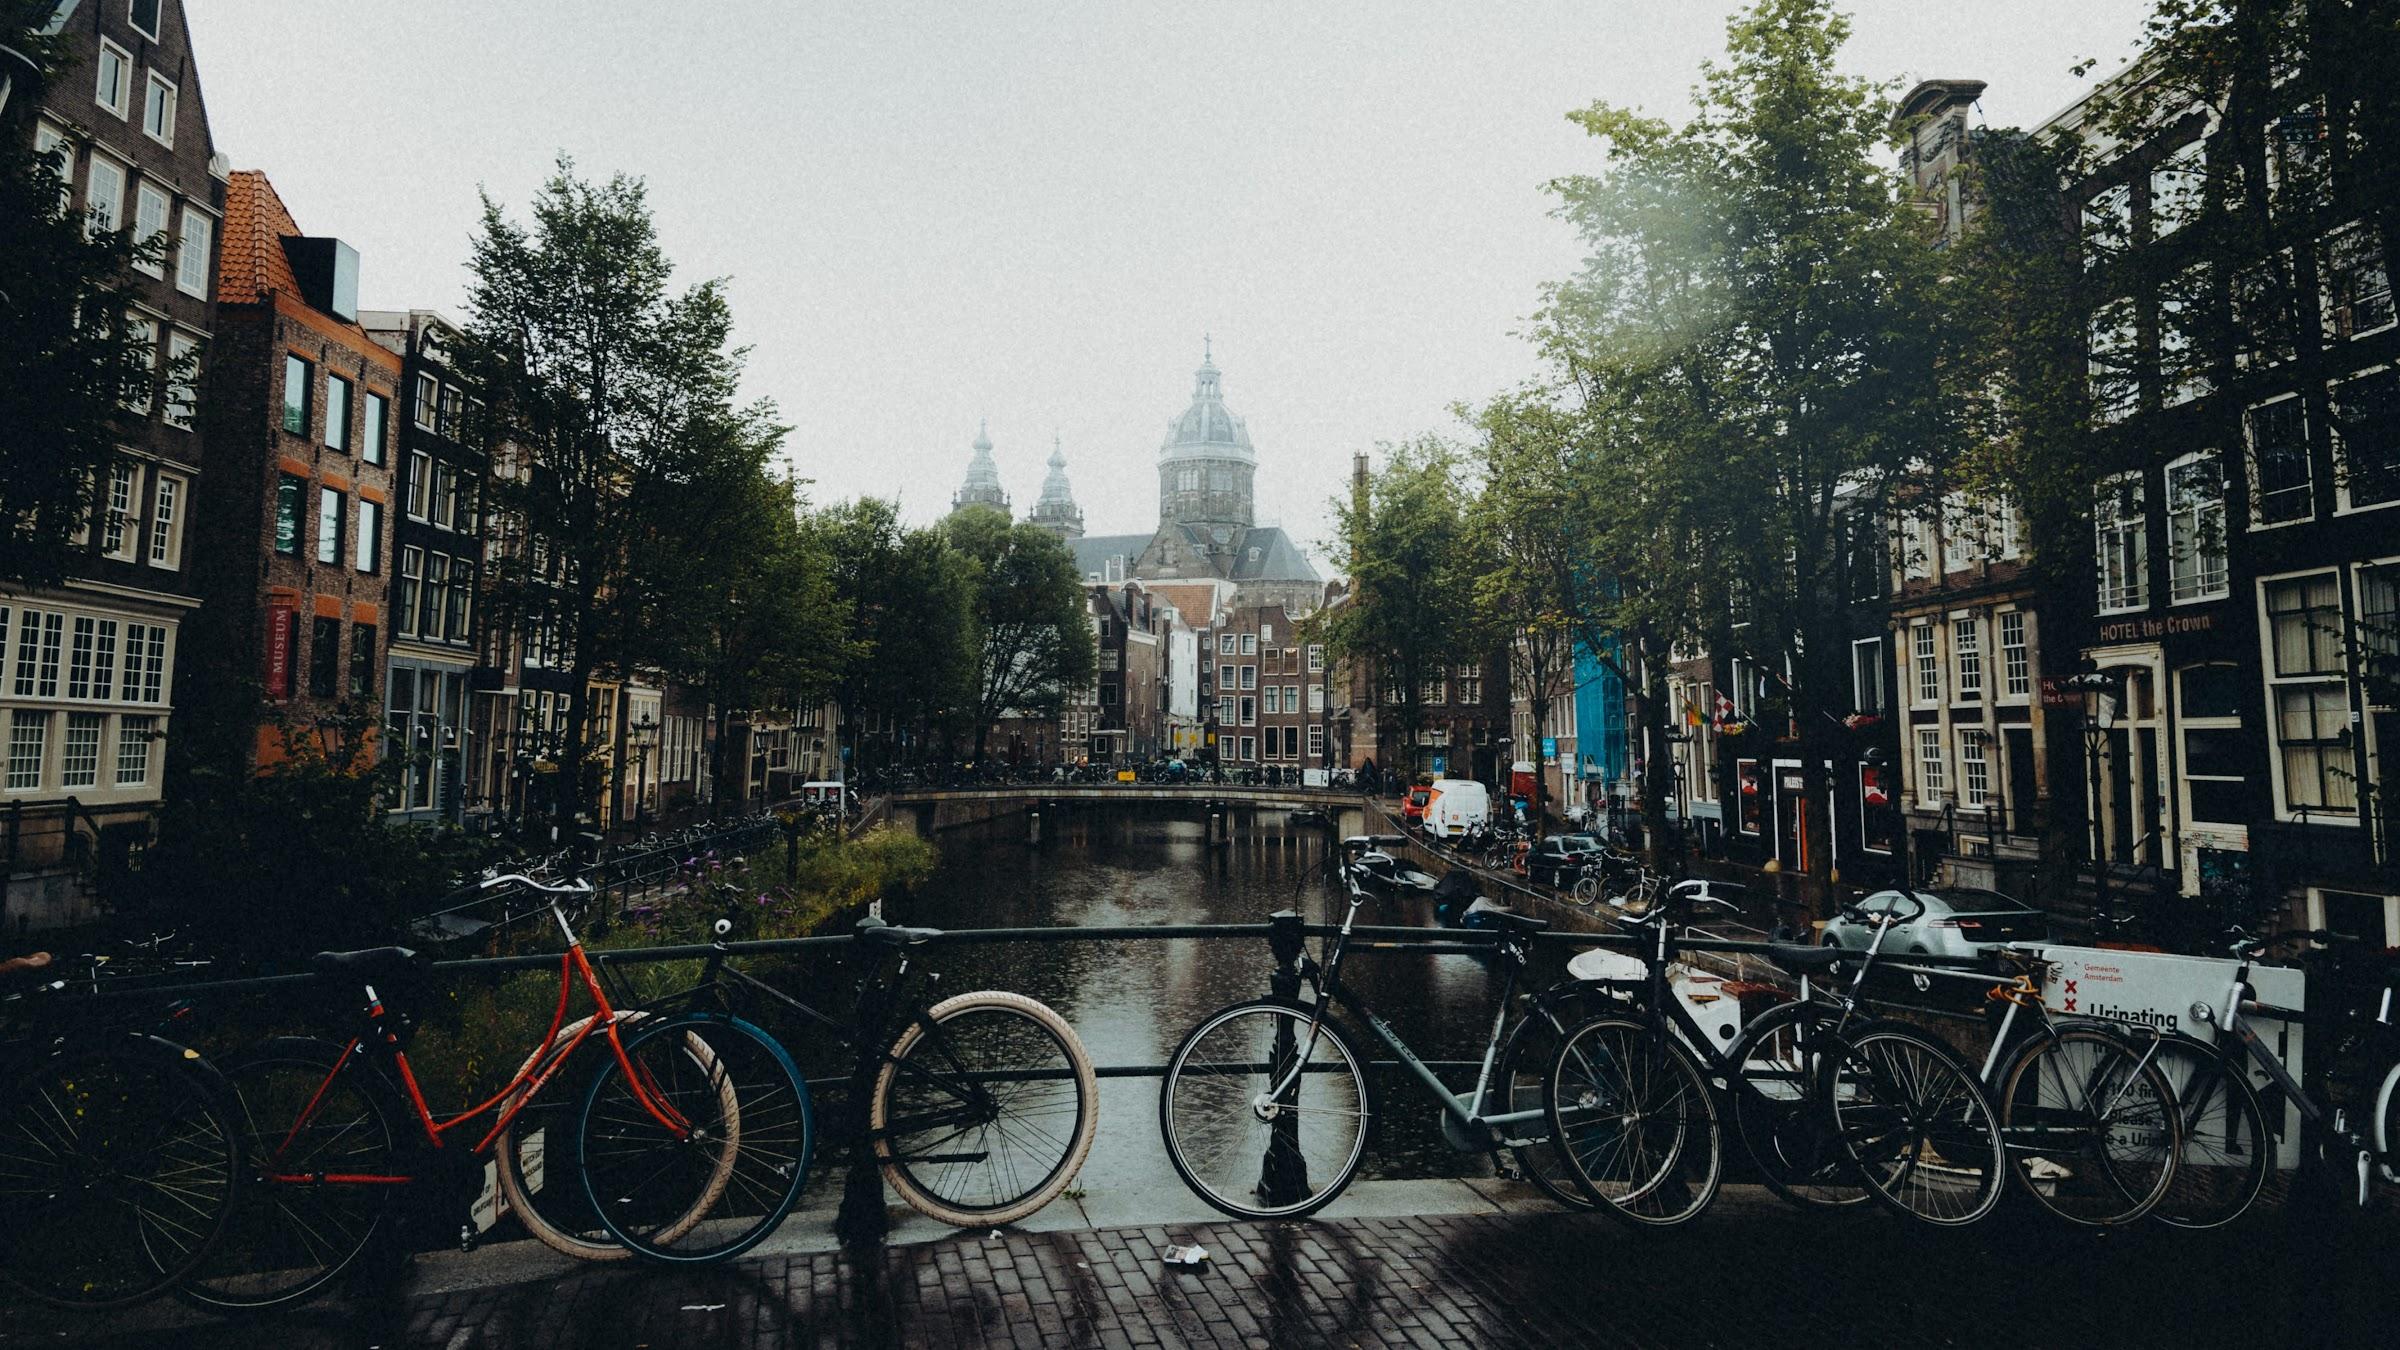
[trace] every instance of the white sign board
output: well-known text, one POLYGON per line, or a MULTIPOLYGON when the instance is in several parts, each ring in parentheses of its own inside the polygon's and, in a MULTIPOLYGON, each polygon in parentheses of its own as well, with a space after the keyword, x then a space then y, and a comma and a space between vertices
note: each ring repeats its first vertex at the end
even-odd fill
POLYGON ((1330 782, 1330 771, 1320 768, 1309 768, 1303 770, 1303 781, 1305 787, 1327 787, 1330 782))
MULTIPOLYGON (((2063 1014, 2103 1017, 2216 1043, 2220 1031, 2214 1021, 2202 1022, 2192 1017, 2193 1004, 2205 1004, 2221 1017, 2239 963, 2232 959, 2080 947, 2027 944, 2054 968, 2043 982, 2044 1007, 2063 1014)), ((2249 978, 2257 1000, 2297 1012, 2305 1007, 2305 972, 2295 968, 2254 965, 2249 978)), ((2303 1075, 2302 1028, 2297 1022, 2251 1019, 2250 1026, 2297 1080, 2303 1075)), ((2279 1166, 2288 1170, 2298 1164, 2300 1125, 2298 1107, 2287 1104, 2280 1130, 2279 1166)), ((2266 1102, 2267 1076, 2251 1064, 2250 1079, 2266 1102)))

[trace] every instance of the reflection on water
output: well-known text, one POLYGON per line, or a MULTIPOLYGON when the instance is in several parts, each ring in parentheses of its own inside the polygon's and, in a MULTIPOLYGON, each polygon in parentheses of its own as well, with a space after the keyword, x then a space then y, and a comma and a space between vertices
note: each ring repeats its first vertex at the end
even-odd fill
MULTIPOLYGON (((1021 821, 942 834, 939 872, 911 898, 886 906, 890 921, 954 929, 1262 922, 1278 909, 1296 908, 1312 921, 1338 922, 1344 908, 1317 878, 1330 844, 1323 826, 1289 827, 1267 816, 1223 847, 1210 848, 1199 821, 1113 808, 1048 823, 1049 842, 1029 847, 1021 821)), ((1154 941, 943 947, 932 960, 948 991, 1000 986, 1038 997, 1071 1021, 1098 1065, 1159 1065, 1206 1012, 1267 993, 1271 962, 1264 940, 1178 939, 1154 941)), ((1422 1058, 1479 1059, 1496 1009, 1499 980, 1475 957, 1356 951, 1343 975, 1422 1058)), ((1441 1141, 1436 1108, 1412 1078, 1397 1070, 1376 1074, 1370 1083, 1377 1115, 1362 1176, 1410 1177, 1488 1174, 1488 1159, 1451 1152, 1441 1141)), ((1156 1077, 1103 1079, 1100 1129, 1084 1186, 1175 1184, 1159 1142, 1156 1077)), ((1431 922, 1427 901, 1379 901, 1359 916, 1362 923, 1415 925, 1431 922)), ((1364 1060, 1389 1057, 1361 1032, 1354 1048, 1364 1060)), ((1472 1068, 1444 1072, 1461 1093, 1473 1087, 1472 1068)))

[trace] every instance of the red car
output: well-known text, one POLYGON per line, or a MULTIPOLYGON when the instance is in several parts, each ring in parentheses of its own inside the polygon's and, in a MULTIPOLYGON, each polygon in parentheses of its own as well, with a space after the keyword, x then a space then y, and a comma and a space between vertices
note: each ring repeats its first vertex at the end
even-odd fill
POLYGON ((1410 788, 1405 798, 1402 810, 1404 825, 1410 829, 1421 829, 1430 795, 1430 788, 1425 786, 1415 786, 1410 788))

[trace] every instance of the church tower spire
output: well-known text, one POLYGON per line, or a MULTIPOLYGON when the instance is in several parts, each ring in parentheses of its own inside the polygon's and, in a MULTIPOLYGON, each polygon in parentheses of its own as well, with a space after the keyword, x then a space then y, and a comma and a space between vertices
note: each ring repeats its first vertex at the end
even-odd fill
POLYGON ((1253 481, 1257 457, 1244 420, 1230 412, 1223 399, 1220 372, 1213 360, 1213 341, 1204 335, 1204 360, 1197 370, 1191 403, 1181 415, 1171 421, 1157 460, 1160 479, 1160 525, 1195 525, 1249 527, 1254 523, 1253 481))
POLYGON ((1054 450, 1048 461, 1048 470, 1039 499, 1030 513, 1030 522, 1070 542, 1081 538, 1084 533, 1084 515, 1074 501, 1065 469, 1066 462, 1058 437, 1054 434, 1054 450))
POLYGON ((1009 500, 1002 486, 993 456, 987 421, 980 424, 964 482, 953 498, 953 511, 972 505, 987 505, 1004 512, 1009 511, 1009 500))

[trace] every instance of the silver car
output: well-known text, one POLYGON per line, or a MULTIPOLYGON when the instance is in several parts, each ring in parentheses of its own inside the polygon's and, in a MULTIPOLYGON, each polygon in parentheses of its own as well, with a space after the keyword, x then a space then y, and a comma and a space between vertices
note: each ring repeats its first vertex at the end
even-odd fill
POLYGON ((2039 942, 2049 938, 2048 916, 1996 891, 1973 888, 1947 888, 1940 890, 1878 891, 1847 907, 1822 928, 1822 944, 1864 952, 1873 942, 1879 921, 1888 912, 1892 923, 1880 951, 1888 955, 1926 955, 1977 959, 1989 948, 2013 942, 2039 942))

